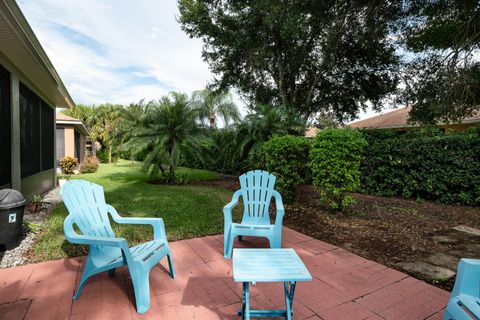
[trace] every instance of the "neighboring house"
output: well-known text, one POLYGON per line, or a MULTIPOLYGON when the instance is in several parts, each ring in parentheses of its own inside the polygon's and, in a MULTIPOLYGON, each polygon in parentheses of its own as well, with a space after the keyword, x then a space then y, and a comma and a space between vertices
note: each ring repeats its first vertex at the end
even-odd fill
MULTIPOLYGON (((420 125, 413 125, 408 123, 410 107, 405 107, 365 119, 352 122, 346 126, 357 129, 395 129, 404 131, 420 127, 420 125)), ((451 123, 447 124, 441 123, 435 126, 441 129, 447 129, 457 131, 465 130, 473 126, 480 125, 480 109, 477 113, 470 117, 463 119, 461 123, 451 123)), ((308 127, 305 132, 305 136, 309 138, 315 137, 318 131, 318 129, 314 127, 308 127)))
POLYGON ((81 164, 84 160, 87 149, 86 148, 87 137, 89 136, 89 132, 84 125, 81 120, 65 115, 62 113, 56 113, 56 152, 57 166, 62 158, 66 156, 74 157, 78 159, 81 164))
MULTIPOLYGON (((412 125, 408 123, 410 107, 406 107, 361 120, 353 122, 348 125, 352 128, 365 129, 369 128, 380 129, 390 129, 407 130, 412 128, 419 127, 419 125, 412 125)), ((480 109, 477 113, 470 117, 463 119, 461 123, 450 123, 448 124, 441 123, 435 126, 442 129, 449 129, 459 131, 464 130, 475 125, 480 125, 480 109)))
POLYGON ((15 1, 0 0, 0 135, 2 143, 2 150, 0 154, 0 188, 11 188, 21 191, 28 199, 34 194, 40 194, 54 187, 56 183, 55 170, 55 107, 69 108, 75 105, 63 83, 15 1))

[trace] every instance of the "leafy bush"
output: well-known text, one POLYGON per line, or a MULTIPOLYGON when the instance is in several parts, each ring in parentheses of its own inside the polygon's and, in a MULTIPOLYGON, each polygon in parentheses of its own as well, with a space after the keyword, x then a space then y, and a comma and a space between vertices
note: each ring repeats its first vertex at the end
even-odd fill
POLYGON ((73 174, 75 169, 77 168, 79 163, 77 158, 66 156, 60 160, 60 166, 62 169, 63 173, 68 174, 73 174))
POLYGON ((322 201, 328 204, 332 209, 341 210, 351 204, 353 200, 351 196, 346 195, 347 192, 353 192, 357 190, 360 184, 360 164, 362 160, 362 152, 367 143, 363 137, 361 132, 349 129, 327 129, 319 132, 314 140, 310 153, 310 166, 312 171, 313 183, 319 189, 322 201))
POLYGON ((382 196, 400 196, 406 198, 419 198, 437 201, 441 203, 462 203, 472 205, 480 205, 480 129, 474 129, 463 132, 449 132, 445 133, 439 130, 431 129, 411 131, 403 134, 397 131, 371 130, 363 132, 369 143, 361 169, 362 192, 382 196))
POLYGON ((283 198, 286 202, 293 202, 295 199, 295 187, 300 184, 306 182, 310 173, 308 165, 309 158, 310 144, 307 138, 298 136, 286 135, 284 136, 275 136, 265 143, 263 147, 266 169, 277 177, 276 188, 282 194, 283 198))
POLYGON ((96 155, 98 160, 102 163, 108 163, 109 159, 108 151, 107 149, 102 147, 101 149, 97 150, 96 155))
POLYGON ((97 158, 93 156, 89 156, 87 157, 86 157, 81 166, 80 172, 83 173, 93 173, 97 171, 99 166, 99 162, 97 158))

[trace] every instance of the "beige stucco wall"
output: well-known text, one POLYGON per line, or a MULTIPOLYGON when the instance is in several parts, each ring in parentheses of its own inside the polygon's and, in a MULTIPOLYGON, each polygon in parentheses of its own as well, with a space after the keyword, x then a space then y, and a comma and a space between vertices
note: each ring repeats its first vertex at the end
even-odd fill
POLYGON ((64 126, 64 132, 65 152, 65 156, 74 157, 75 155, 75 150, 74 145, 75 147, 74 140, 74 127, 72 126, 64 126))

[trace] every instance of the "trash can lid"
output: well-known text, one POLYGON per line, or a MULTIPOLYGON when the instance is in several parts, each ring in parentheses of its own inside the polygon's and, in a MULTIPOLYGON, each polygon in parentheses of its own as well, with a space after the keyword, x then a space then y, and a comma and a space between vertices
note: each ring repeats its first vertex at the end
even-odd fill
POLYGON ((26 201, 22 194, 16 190, 12 189, 4 189, 0 190, 0 210, 9 209, 22 206, 26 204, 26 201))

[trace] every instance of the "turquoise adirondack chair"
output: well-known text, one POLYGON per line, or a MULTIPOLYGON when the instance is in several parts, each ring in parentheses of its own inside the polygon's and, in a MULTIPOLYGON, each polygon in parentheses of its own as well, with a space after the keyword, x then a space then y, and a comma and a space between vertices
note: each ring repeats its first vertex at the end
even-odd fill
POLYGON ((84 270, 77 291, 73 297, 74 301, 79 297, 86 282, 90 277, 100 272, 109 271, 109 275, 113 276, 116 268, 127 265, 132 279, 134 289, 137 312, 142 313, 146 312, 150 306, 149 272, 163 257, 167 256, 171 278, 175 277, 171 251, 166 236, 163 219, 159 218, 125 218, 120 216, 114 208, 105 202, 104 192, 101 186, 83 180, 75 180, 67 183, 61 188, 61 195, 69 213, 64 222, 64 231, 66 239, 72 243, 89 245, 89 251, 84 270), (126 239, 116 237, 109 222, 109 214, 117 224, 148 224, 153 227, 154 235, 154 240, 129 248, 126 239), (72 225, 76 225, 82 234, 77 234, 72 225))
POLYGON ((281 242, 282 222, 284 214, 284 209, 281 195, 274 188, 276 177, 266 171, 257 170, 247 172, 239 177, 241 189, 235 192, 231 202, 224 207, 224 256, 227 260, 231 258, 234 241, 237 235, 241 241, 243 236, 249 236, 264 237, 268 238, 271 248, 281 248, 281 242), (232 216, 232 209, 237 206, 240 197, 243 198, 244 211, 241 223, 233 223, 232 216), (269 208, 272 197, 275 197, 276 211, 275 223, 271 224, 269 213, 269 208))
POLYGON ((468 259, 461 259, 457 269, 457 274, 453 290, 451 296, 444 314, 444 320, 465 320, 480 319, 480 260, 468 259))

